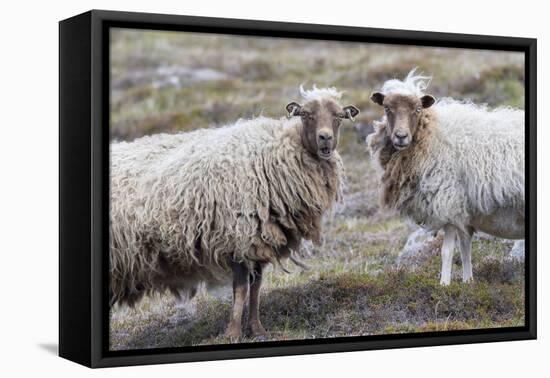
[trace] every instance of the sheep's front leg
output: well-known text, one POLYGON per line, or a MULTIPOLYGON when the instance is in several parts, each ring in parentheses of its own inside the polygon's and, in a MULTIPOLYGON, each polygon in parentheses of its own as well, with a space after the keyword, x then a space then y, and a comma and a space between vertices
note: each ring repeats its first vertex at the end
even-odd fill
POLYGON ((249 318, 249 323, 251 335, 255 337, 267 337, 267 332, 263 327, 260 321, 259 312, 260 296, 260 292, 262 281, 263 267, 263 263, 256 263, 254 271, 250 278, 250 287, 249 310, 250 311, 249 318))
POLYGON ((473 277, 471 257, 471 248, 472 232, 465 233, 460 231, 458 234, 461 257, 463 268, 463 282, 469 282, 473 281, 473 277))
POLYGON ((235 341, 241 337, 242 321, 243 311, 248 292, 249 284, 249 272, 247 268, 244 264, 232 263, 233 281, 233 306, 229 324, 226 333, 226 335, 235 341))
POLYGON ((455 244, 457 232, 455 227, 451 225, 444 226, 444 239, 441 252, 442 258, 442 263, 440 284, 446 286, 450 284, 451 282, 452 266, 452 262, 455 244))

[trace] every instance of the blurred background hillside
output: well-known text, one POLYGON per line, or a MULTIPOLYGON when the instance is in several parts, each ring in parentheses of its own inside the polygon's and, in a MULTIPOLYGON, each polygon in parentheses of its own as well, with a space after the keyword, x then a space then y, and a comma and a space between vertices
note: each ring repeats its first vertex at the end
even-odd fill
POLYGON ((116 139, 131 139, 150 133, 183 131, 227 123, 261 114, 272 117, 285 116, 284 107, 289 101, 298 99, 298 85, 335 86, 346 93, 345 100, 352 102, 368 115, 376 115, 379 111, 369 100, 370 93, 389 78, 402 78, 414 67, 434 78, 428 91, 437 97, 449 96, 497 106, 504 105, 524 107, 524 58, 520 53, 438 48, 430 48, 308 40, 226 36, 170 32, 139 31, 116 29, 111 34, 111 82, 112 86, 111 117, 111 136, 116 139))
MULTIPOLYGON (((307 271, 296 270, 291 274, 269 271, 262 294, 261 312, 264 325, 275 340, 514 326, 524 325, 524 261, 510 257, 511 242, 489 238, 475 239, 473 250, 475 283, 466 285, 460 282, 461 268, 457 251, 453 273, 453 285, 439 287, 440 237, 428 242, 412 257, 403 258, 402 251, 408 236, 416 229, 396 215, 379 209, 376 174, 365 148, 364 137, 372 120, 382 116, 382 110, 370 103, 369 94, 389 78, 402 78, 414 67, 433 77, 428 92, 437 97, 452 97, 495 106, 524 107, 524 57, 521 53, 339 42, 114 29, 111 33, 111 141, 120 141, 160 132, 172 133, 217 126, 260 115, 278 118, 285 116, 284 105, 299 99, 298 85, 334 86, 344 91, 343 104, 355 104, 362 112, 355 125, 346 122, 342 127, 339 149, 346 166, 348 181, 344 203, 325 219, 326 238, 321 248, 304 244, 304 261, 312 268, 307 271)), ((180 305, 164 295, 144 300, 136 309, 116 308, 111 313, 111 349, 124 349, 224 343, 223 333, 229 316, 230 291, 202 293, 190 303, 180 305)))

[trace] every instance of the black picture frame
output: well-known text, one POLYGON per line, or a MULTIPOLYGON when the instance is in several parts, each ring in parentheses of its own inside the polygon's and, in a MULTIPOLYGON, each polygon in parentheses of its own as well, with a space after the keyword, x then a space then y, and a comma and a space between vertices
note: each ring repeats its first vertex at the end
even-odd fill
POLYGON ((59 229, 59 356, 90 367, 101 367, 258 357, 456 344, 536 339, 536 63, 536 39, 396 30, 275 22, 93 10, 59 22, 59 186, 60 221, 59 229), (370 42, 407 45, 472 48, 524 52, 525 60, 526 174, 526 197, 527 225, 525 267, 525 322, 524 327, 341 338, 318 340, 304 340, 125 351, 108 351, 108 314, 107 295, 108 275, 109 141, 108 137, 109 119, 109 46, 108 31, 110 27, 117 27, 281 37, 370 42))

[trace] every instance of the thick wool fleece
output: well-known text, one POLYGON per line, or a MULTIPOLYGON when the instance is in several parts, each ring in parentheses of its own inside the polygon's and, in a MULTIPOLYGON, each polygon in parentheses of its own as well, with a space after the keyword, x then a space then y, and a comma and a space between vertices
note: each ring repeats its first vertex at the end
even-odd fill
POLYGON ((112 143, 111 148, 110 303, 119 302, 133 304, 145 294, 167 290, 179 296, 191 297, 200 283, 212 286, 224 283, 229 276, 231 260, 252 265, 255 261, 276 262, 288 256, 299 246, 301 238, 319 241, 321 216, 340 198, 343 175, 342 163, 337 151, 329 161, 322 160, 305 150, 301 140, 301 122, 297 120, 278 120, 262 117, 215 129, 205 129, 174 135, 164 134, 144 137, 129 143, 112 143))
POLYGON ((381 203, 398 211, 429 230, 437 230, 447 224, 453 224, 465 231, 468 226, 474 223, 476 217, 497 213, 501 209, 513 209, 524 215, 525 162, 524 157, 524 111, 507 108, 490 110, 485 107, 444 98, 429 109, 423 111, 417 131, 409 148, 401 151, 395 150, 388 136, 385 117, 375 124, 375 133, 367 138, 368 147, 382 169, 381 203))

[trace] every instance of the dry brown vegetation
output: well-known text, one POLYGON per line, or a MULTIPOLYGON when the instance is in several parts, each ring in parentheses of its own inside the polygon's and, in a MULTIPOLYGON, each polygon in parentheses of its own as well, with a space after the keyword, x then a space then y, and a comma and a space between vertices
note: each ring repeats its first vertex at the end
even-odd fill
MULTIPOLYGON (((213 127, 262 114, 271 117, 285 116, 284 104, 298 99, 298 85, 334 86, 345 91, 345 103, 352 103, 362 110, 361 122, 367 123, 382 114, 369 100, 370 93, 388 78, 404 76, 413 66, 434 77, 429 92, 437 97, 467 98, 493 106, 508 105, 522 108, 524 100, 523 56, 515 53, 332 42, 220 36, 163 32, 136 32, 120 30, 112 32, 111 71, 111 136, 113 140, 128 140, 156 132, 181 132, 203 127, 213 127)), ((325 219, 326 239, 321 247, 304 246, 303 259, 312 269, 290 273, 269 270, 263 291, 261 309, 263 322, 274 340, 513 326, 524 324, 524 264, 508 258, 510 242, 480 239, 474 242, 473 251, 475 284, 462 284, 459 279, 461 266, 454 266, 454 282, 448 287, 440 287, 438 243, 422 251, 414 263, 398 264, 398 256, 411 229, 401 218, 379 209, 375 173, 362 141, 350 123, 342 126, 340 151, 346 166, 348 181, 344 203, 325 219)), ((226 343, 223 332, 228 320, 230 301, 229 289, 213 293, 202 293, 190 303, 178 304, 168 294, 146 299, 134 309, 118 308, 111 313, 111 348, 124 349, 226 343)), ((256 341, 246 337, 243 342, 256 341)))

